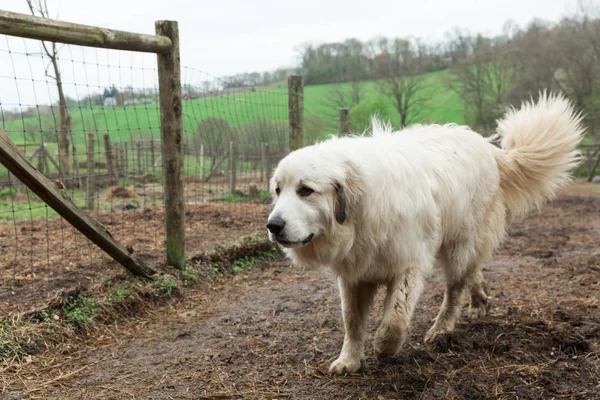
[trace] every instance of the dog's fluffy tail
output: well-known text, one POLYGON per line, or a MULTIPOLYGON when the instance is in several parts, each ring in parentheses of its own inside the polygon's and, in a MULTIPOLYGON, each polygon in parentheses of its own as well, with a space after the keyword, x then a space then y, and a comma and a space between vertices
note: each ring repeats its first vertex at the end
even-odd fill
POLYGON ((568 184, 571 179, 569 172, 578 165, 581 159, 580 153, 576 148, 584 133, 581 114, 575 112, 569 101, 560 95, 554 95, 542 92, 537 102, 524 102, 519 110, 510 109, 502 119, 498 121, 498 133, 495 138, 501 138, 501 149, 496 152, 496 159, 500 174, 500 183, 505 203, 512 218, 523 216, 531 209, 538 208, 546 201, 554 198, 557 191, 568 184))

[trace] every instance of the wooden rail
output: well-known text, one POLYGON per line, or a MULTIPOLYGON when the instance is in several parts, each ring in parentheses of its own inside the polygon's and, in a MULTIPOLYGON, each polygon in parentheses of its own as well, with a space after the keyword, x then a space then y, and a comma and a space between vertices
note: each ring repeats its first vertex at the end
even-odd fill
POLYGON ((60 21, 0 10, 0 34, 78 45, 121 50, 127 50, 163 54, 171 51, 172 43, 170 39, 164 36, 140 34, 114 30, 60 21))

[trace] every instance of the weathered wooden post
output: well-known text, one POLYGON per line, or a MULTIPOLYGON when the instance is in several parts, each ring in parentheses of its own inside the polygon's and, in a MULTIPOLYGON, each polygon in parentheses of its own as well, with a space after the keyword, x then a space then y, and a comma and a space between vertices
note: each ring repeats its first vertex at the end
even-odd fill
POLYGON ((260 147, 261 151, 260 173, 260 182, 263 182, 266 170, 266 158, 265 147, 265 143, 261 143, 260 147))
POLYGON ((348 135, 350 130, 349 117, 349 110, 343 108, 339 110, 340 137, 343 137, 348 135))
POLYGON ((229 163, 230 181, 230 192, 232 196, 235 196, 236 186, 236 181, 237 155, 235 143, 232 140, 229 144, 229 153, 230 159, 229 163))
POLYGON ((112 144, 112 151, 113 155, 114 169, 117 176, 122 176, 120 173, 120 156, 121 148, 120 144, 117 142, 112 144))
POLYGON ((290 76, 288 79, 288 96, 289 118, 289 148, 290 152, 299 149, 303 146, 303 135, 304 131, 303 120, 304 108, 303 101, 304 97, 303 88, 304 90, 303 76, 290 76))
POLYGON ((596 151, 592 153, 594 155, 590 156, 590 161, 591 161, 588 165, 588 169, 587 180, 588 182, 592 182, 594 175, 596 169, 600 163, 600 146, 596 151), (593 166, 591 162, 593 162, 593 157, 597 155, 598 156, 593 166))
POLYGON ((110 138, 108 134, 105 134, 104 137, 105 149, 106 157, 106 161, 108 173, 112 184, 116 184, 118 181, 118 177, 114 167, 115 167, 112 150, 110 138))
POLYGON ((200 163, 200 180, 203 180, 204 176, 204 148, 203 144, 201 144, 200 149, 200 160, 199 165, 200 163))
POLYGON ((154 168, 155 162, 155 142, 153 137, 150 141, 151 159, 151 163, 150 168, 154 168))
POLYGON ((267 142, 267 144, 265 144, 266 164, 265 171, 266 169, 266 176, 267 188, 268 186, 270 181, 271 175, 271 159, 270 150, 270 146, 267 142))
POLYGON ((86 185, 87 189, 86 194, 86 205, 88 210, 95 210, 95 199, 96 193, 94 169, 95 167, 94 139, 95 141, 94 134, 90 131, 87 135, 87 174, 86 185))
POLYGON ((129 145, 127 141, 123 142, 124 157, 123 158, 123 172, 125 176, 128 175, 129 171, 129 167, 128 160, 129 159, 128 150, 129 145))
POLYGON ((143 165, 142 160, 142 148, 144 144, 144 140, 138 140, 136 143, 136 147, 138 163, 138 174, 140 174, 140 175, 144 173, 144 168, 141 166, 143 165))
POLYGON ((164 36, 170 39, 172 44, 170 51, 158 54, 159 91, 161 127, 161 142, 163 169, 163 179, 165 198, 165 213, 167 253, 167 263, 177 268, 183 268, 185 261, 185 216, 183 174, 183 132, 180 51, 178 25, 177 21, 156 21, 155 26, 157 35, 164 36))
POLYGON ((73 169, 75 176, 74 182, 74 186, 77 188, 81 188, 82 184, 81 180, 81 176, 79 166, 79 162, 77 149, 74 143, 72 143, 72 149, 73 165, 73 169))
POLYGON ((38 170, 42 175, 46 173, 47 175, 49 172, 50 171, 45 172, 44 169, 43 154, 41 151, 43 143, 42 141, 42 143, 38 149, 34 154, 34 157, 37 153, 38 163, 38 167, 37 165, 38 170))

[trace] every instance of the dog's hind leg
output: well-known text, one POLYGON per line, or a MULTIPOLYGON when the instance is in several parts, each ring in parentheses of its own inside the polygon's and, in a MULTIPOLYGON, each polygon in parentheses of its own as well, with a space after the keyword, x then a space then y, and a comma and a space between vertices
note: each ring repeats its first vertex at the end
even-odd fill
POLYGON ((489 311, 490 304, 486 286, 481 269, 478 269, 474 274, 472 283, 471 284, 471 295, 468 315, 470 319, 482 318, 486 316, 489 311))
POLYGON ((332 363, 329 369, 330 373, 339 375, 347 373, 353 373, 359 370, 361 366, 361 361, 364 357, 364 343, 366 336, 366 322, 369 310, 373 300, 377 287, 374 283, 366 283, 350 284, 341 278, 338 278, 338 285, 340 292, 345 333, 342 350, 338 359, 332 363))
POLYGON ((426 342, 431 340, 440 334, 453 331, 456 322, 460 314, 463 299, 466 289, 470 284, 471 274, 480 269, 479 265, 474 262, 475 256, 474 246, 472 241, 466 241, 462 242, 453 242, 442 247, 439 260, 443 264, 443 269, 446 279, 446 287, 442 304, 433 325, 427 333, 425 337, 426 342))
POLYGON ((392 356, 399 350, 408 335, 412 316, 419 298, 423 290, 424 282, 424 278, 420 269, 414 269, 407 270, 396 279, 387 285, 387 293, 384 305, 384 314, 380 325, 375 335, 374 344, 374 348, 378 357, 392 356))
POLYGON ((440 334, 452 332, 460 315, 464 295, 467 289, 470 289, 470 296, 469 318, 485 317, 489 309, 489 302, 482 271, 483 264, 491 257, 492 246, 480 246, 476 251, 469 241, 460 244, 454 243, 443 248, 441 252, 444 272, 446 279, 446 288, 443 302, 433 325, 424 337, 426 342, 431 340, 440 334))

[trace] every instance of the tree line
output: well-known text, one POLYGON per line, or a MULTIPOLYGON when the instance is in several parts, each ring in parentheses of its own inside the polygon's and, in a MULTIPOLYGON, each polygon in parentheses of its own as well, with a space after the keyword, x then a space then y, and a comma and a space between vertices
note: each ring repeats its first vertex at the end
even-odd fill
POLYGON ((507 106, 517 106, 525 99, 536 96, 543 89, 560 91, 571 99, 577 108, 583 112, 592 135, 599 138, 597 126, 600 121, 600 11, 580 5, 577 13, 554 23, 536 19, 522 28, 510 21, 505 23, 500 36, 488 37, 458 29, 448 32, 445 42, 428 44, 418 39, 394 39, 378 38, 365 43, 352 39, 339 43, 324 44, 316 47, 304 46, 301 68, 307 82, 316 83, 350 82, 350 85, 334 86, 330 91, 327 99, 333 110, 340 107, 356 107, 360 111, 362 81, 375 80, 380 94, 389 100, 400 116, 401 126, 405 126, 418 117, 418 111, 430 100, 423 86, 424 73, 450 68, 445 75, 447 87, 457 93, 463 103, 466 122, 485 133, 493 132, 497 119, 503 114, 507 106))
MULTIPOLYGON (((517 106, 525 99, 536 96, 543 89, 559 91, 568 96, 583 113, 593 135, 600 136, 597 127, 600 121, 600 10, 580 1, 576 12, 556 22, 535 19, 522 28, 510 20, 503 25, 501 34, 490 37, 456 28, 447 33, 444 40, 436 43, 429 43, 419 38, 395 38, 377 37, 367 41, 352 38, 339 42, 302 45, 299 49, 299 66, 294 70, 280 70, 282 76, 283 72, 303 74, 306 85, 312 85, 344 82, 349 84, 332 86, 324 100, 332 117, 337 115, 337 108, 351 108, 358 121, 376 110, 384 116, 396 112, 400 117, 400 125, 405 126, 419 119, 419 111, 431 100, 424 86, 425 73, 449 69, 445 75, 447 88, 454 91, 464 103, 465 122, 485 133, 493 132, 496 119, 503 114, 507 106, 517 106), (374 81, 381 99, 371 99, 365 104, 364 87, 366 81, 374 81)), ((283 77, 270 74, 253 73, 229 77, 234 84, 258 85, 271 83, 283 77)))

